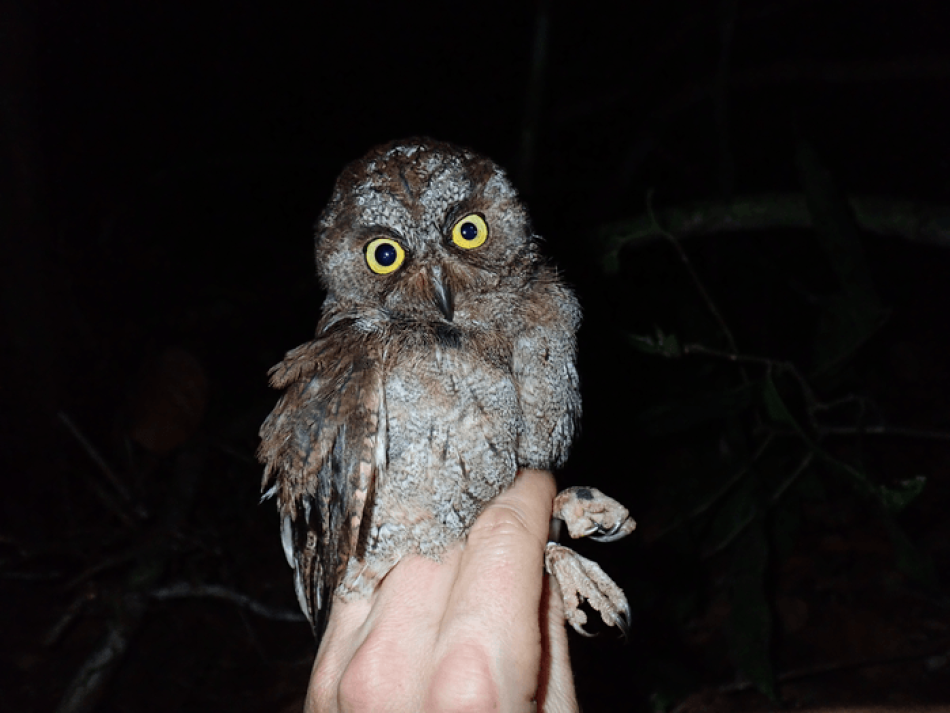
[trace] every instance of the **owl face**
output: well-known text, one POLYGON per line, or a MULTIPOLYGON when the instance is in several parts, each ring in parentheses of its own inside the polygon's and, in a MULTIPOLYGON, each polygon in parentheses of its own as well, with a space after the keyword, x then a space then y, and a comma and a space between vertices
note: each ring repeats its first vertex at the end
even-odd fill
POLYGON ((502 170, 491 161, 460 148, 426 139, 414 139, 381 146, 345 169, 318 224, 316 253, 319 276, 328 293, 328 306, 354 312, 371 321, 463 322, 488 320, 506 295, 515 295, 535 271, 539 258, 526 211, 502 170))

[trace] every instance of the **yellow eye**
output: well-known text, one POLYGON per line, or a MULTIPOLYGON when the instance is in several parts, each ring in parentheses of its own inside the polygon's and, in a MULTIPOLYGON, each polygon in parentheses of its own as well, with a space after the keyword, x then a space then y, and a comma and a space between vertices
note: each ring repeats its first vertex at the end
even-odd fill
POLYGON ((462 248, 471 249, 481 246, 486 240, 488 236, 488 227, 485 221, 481 215, 474 213, 464 217, 456 223, 452 230, 452 239, 453 243, 462 248))
POLYGON ((388 274, 393 272, 401 266, 405 259, 405 251, 399 243, 389 238, 376 238, 366 245, 365 252, 365 258, 368 265, 373 272, 379 274, 388 274))

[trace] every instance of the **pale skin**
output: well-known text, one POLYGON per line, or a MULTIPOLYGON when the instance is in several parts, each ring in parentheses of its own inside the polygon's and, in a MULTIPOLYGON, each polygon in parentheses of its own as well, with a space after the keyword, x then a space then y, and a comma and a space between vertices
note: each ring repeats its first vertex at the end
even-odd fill
POLYGON ((569 658, 563 608, 556 580, 544 573, 543 561, 556 486, 549 472, 527 470, 520 472, 513 486, 495 499, 479 517, 466 540, 447 551, 439 563, 417 556, 404 559, 390 572, 370 598, 349 602, 336 600, 313 669, 304 713, 425 713, 498 711, 505 713, 536 711, 547 713, 574 713, 578 712, 569 658))

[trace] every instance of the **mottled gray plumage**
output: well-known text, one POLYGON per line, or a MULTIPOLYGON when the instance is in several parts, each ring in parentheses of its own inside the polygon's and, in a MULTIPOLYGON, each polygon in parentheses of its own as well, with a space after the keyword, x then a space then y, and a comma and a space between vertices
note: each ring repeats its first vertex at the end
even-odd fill
POLYGON ((448 545, 463 538, 484 506, 512 483, 519 468, 555 469, 565 461, 581 408, 575 362, 575 334, 581 315, 575 296, 541 255, 525 208, 502 170, 489 160, 464 149, 426 139, 413 139, 378 147, 343 171, 317 226, 316 255, 319 278, 327 293, 315 339, 292 350, 271 372, 273 386, 287 390, 261 428, 265 495, 276 495, 287 561, 294 567, 300 604, 319 634, 333 594, 346 598, 366 596, 401 557, 414 552, 437 559, 448 545))

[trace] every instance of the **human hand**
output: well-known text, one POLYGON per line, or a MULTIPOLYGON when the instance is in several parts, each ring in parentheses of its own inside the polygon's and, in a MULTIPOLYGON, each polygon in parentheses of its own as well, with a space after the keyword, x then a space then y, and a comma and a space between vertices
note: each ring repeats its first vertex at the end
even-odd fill
POLYGON ((451 547, 439 563, 415 555, 400 562, 385 578, 370 598, 351 602, 335 601, 313 668, 305 709, 306 713, 355 713, 361 711, 407 713, 446 711, 542 711, 546 713, 570 713, 578 711, 569 659, 562 601, 554 578, 545 574, 543 560, 555 490, 554 478, 547 471, 521 471, 512 487, 492 501, 476 521, 465 542, 451 547))

